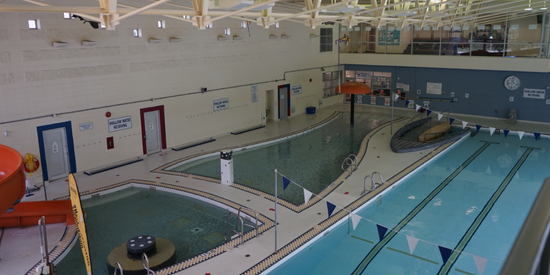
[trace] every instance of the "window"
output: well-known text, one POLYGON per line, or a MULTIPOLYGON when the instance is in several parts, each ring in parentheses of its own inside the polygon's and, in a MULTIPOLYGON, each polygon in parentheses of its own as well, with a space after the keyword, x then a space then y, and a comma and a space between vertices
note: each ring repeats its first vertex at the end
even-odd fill
POLYGON ((231 31, 230 28, 226 28, 225 31, 225 35, 231 35, 231 31))
POLYGON ((165 21, 166 20, 158 20, 158 24, 157 22, 158 28, 162 28, 162 29, 166 28, 165 21))
POLYGON ((29 19, 28 22, 29 29, 40 29, 40 23, 38 19, 29 19))
POLYGON ((331 28, 321 28, 320 31, 320 52, 332 52, 333 43, 334 43, 332 35, 333 35, 333 29, 331 28))
POLYGON ((209 23, 211 24, 206 25, 206 28, 211 29, 213 28, 213 23, 209 23))
POLYGON ((134 29, 133 32, 133 36, 136 37, 142 37, 142 30, 140 29, 134 29))
POLYGON ((276 21, 275 24, 275 28, 279 28, 279 21, 276 21))
POLYGON ((186 19, 191 19, 191 16, 189 15, 183 15, 183 18, 186 19))
POLYGON ((64 19, 73 19, 72 14, 67 12, 64 12, 63 15, 64 19))
POLYGON ((242 21, 241 24, 241 28, 247 28, 248 26, 248 21, 242 21))
POLYGON ((334 71, 332 72, 327 72, 323 73, 323 97, 329 97, 335 95, 335 89, 339 84, 339 73, 341 73, 341 71, 334 71))

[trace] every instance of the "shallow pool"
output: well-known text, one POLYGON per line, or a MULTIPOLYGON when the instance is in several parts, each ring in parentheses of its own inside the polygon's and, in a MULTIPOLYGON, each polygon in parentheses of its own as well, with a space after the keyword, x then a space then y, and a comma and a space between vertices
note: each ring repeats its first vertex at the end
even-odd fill
MULTIPOLYGON (((116 247, 139 235, 149 235, 170 240, 176 246, 176 262, 180 262, 210 250, 226 242, 223 237, 229 211, 201 200, 161 191, 132 187, 122 190, 82 201, 83 208, 86 213, 86 224, 93 270, 94 274, 107 274, 107 256, 116 247)), ((62 275, 87 274, 80 246, 78 242, 57 266, 57 274, 62 275)), ((245 227, 245 232, 250 231, 251 227, 245 227)), ((232 225, 237 221, 232 220, 232 225)))
MULTIPOLYGON (((352 128, 349 123, 349 114, 342 114, 324 126, 305 134, 268 145, 242 151, 233 152, 234 182, 274 195, 274 168, 313 193, 318 193, 328 186, 343 172, 341 165, 345 158, 352 154, 357 154, 364 137, 372 130, 385 123, 391 121, 391 116, 379 114, 364 113, 355 115, 355 124, 352 128)), ((206 176, 220 179, 220 166, 219 153, 215 156, 175 165, 165 170, 175 171, 206 176)), ((281 178, 278 187, 278 196, 283 199, 296 205, 304 204, 303 189, 291 184, 284 192, 281 178)))
POLYGON ((474 137, 468 138, 397 185, 394 189, 375 199, 356 213, 363 218, 354 231, 351 219, 345 220, 316 241, 306 246, 275 268, 269 274, 463 274, 480 274, 478 267, 483 267, 483 274, 498 274, 545 178, 550 176, 550 141, 546 139, 535 141, 533 137, 523 137, 523 141, 516 136, 492 135, 480 133, 474 137), (443 260, 441 251, 449 252, 447 261, 443 260), (410 240, 418 241, 412 253, 410 240), (478 264, 485 261, 486 265, 478 264))

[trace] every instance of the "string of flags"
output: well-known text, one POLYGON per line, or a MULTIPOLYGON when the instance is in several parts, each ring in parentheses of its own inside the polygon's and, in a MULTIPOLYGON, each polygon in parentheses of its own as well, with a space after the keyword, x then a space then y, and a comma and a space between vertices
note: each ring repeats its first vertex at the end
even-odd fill
MULTIPOLYGON (((426 110, 427 114, 427 116, 431 116, 430 115, 433 111, 423 107, 417 104, 415 104, 416 110, 417 111, 422 108, 426 110)), ((513 131, 517 133, 520 140, 522 139, 525 133, 525 131, 513 131)), ((539 132, 533 132, 536 141, 540 140, 541 133, 539 132)), ((498 129, 494 127, 493 127, 488 127, 491 136, 498 129)), ((511 130, 506 129, 502 129, 504 133, 505 139, 511 131, 511 130)), ((440 121, 445 115, 436 112, 438 117, 438 121, 440 121)), ((469 123, 470 122, 462 121, 462 129, 464 129, 469 123)), ((449 116, 449 121, 451 125, 453 124, 456 119, 449 116)), ((480 132, 478 131, 484 126, 477 124, 476 124, 476 132, 480 132)), ((408 105, 410 101, 406 99, 406 104, 408 105)))
POLYGON ((321 200, 326 202, 326 204, 329 218, 337 207, 348 213, 352 220, 353 230, 355 230, 361 221, 365 220, 376 225, 379 239, 379 241, 382 241, 386 235, 388 231, 392 231, 398 234, 403 235, 406 237, 410 253, 412 256, 419 241, 439 247, 438 248, 444 265, 446 264, 453 252, 456 252, 472 256, 478 270, 479 275, 483 275, 486 265, 489 260, 495 262, 502 263, 502 261, 478 256, 473 254, 462 251, 449 248, 424 240, 396 231, 366 218, 360 216, 342 207, 340 207, 332 203, 320 196, 309 191, 299 184, 291 180, 280 172, 276 171, 283 179, 283 191, 292 183, 303 189, 305 205, 310 200, 312 195, 316 196, 321 200))

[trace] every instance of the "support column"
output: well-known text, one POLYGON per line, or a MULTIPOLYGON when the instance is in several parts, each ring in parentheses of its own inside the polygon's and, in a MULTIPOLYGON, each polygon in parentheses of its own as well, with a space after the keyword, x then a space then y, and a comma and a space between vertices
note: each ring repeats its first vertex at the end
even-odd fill
POLYGON ((350 125, 353 126, 354 124, 354 110, 355 98, 355 94, 351 94, 351 108, 350 121, 350 125))

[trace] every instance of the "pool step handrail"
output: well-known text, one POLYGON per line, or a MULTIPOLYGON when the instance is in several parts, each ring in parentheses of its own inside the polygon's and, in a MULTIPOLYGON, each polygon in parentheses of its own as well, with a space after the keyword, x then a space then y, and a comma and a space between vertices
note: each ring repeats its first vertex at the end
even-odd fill
POLYGON ((42 216, 38 221, 39 234, 40 242, 40 246, 42 261, 36 269, 37 274, 47 274, 54 275, 56 274, 55 267, 49 260, 48 246, 47 241, 47 236, 45 220, 45 216, 42 216))
POLYGON ((240 245, 240 244, 244 242, 244 222, 241 216, 238 215, 232 212, 229 212, 227 218, 226 226, 224 232, 224 238, 227 242, 228 241, 232 240, 234 238, 232 237, 228 240, 227 237, 228 227, 230 222, 230 218, 232 215, 236 217, 237 217, 241 224, 241 229, 240 233, 237 229, 238 229, 238 224, 239 223, 235 224, 235 228, 229 231, 231 233, 236 233, 240 238, 241 242, 234 247, 236 247, 240 245))
POLYGON ((114 274, 112 275, 117 275, 117 270, 121 271, 120 272, 120 275, 123 275, 123 270, 119 262, 117 262, 115 263, 114 274))
POLYGON ((142 256, 142 260, 141 258, 142 265, 147 272, 147 275, 156 275, 156 272, 155 272, 149 268, 149 261, 147 256, 146 253, 143 253, 142 256))
POLYGON ((257 237, 259 233, 258 226, 258 213, 254 210, 250 208, 242 206, 241 206, 238 211, 238 216, 241 216, 242 209, 248 210, 249 211, 253 213, 254 213, 255 217, 255 223, 254 225, 250 225, 245 223, 242 225, 249 227, 254 228, 256 233, 256 237, 257 237))
POLYGON ((370 175, 365 176, 364 181, 364 189, 361 193, 361 195, 364 195, 374 190, 379 186, 384 184, 385 183, 380 173, 376 171, 375 171, 370 175), (377 184, 374 180, 374 175, 377 174, 379 175, 381 181, 380 184, 377 184), (370 178, 371 180, 371 188, 369 189, 367 189, 366 184, 367 178, 370 178))
POLYGON ((347 171, 349 167, 349 172, 348 176, 351 176, 354 170, 354 160, 352 158, 348 157, 346 157, 343 162, 341 166, 341 167, 343 171, 347 171), (349 166, 346 168, 344 168, 345 163, 346 164, 349 166))
POLYGON ((354 171, 357 170, 357 156, 355 154, 351 154, 347 156, 349 157, 348 158, 352 159, 354 161, 353 165, 354 163, 354 169, 353 169, 354 171))

